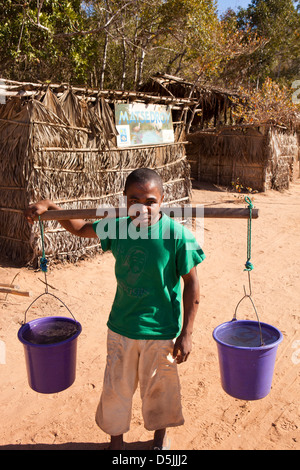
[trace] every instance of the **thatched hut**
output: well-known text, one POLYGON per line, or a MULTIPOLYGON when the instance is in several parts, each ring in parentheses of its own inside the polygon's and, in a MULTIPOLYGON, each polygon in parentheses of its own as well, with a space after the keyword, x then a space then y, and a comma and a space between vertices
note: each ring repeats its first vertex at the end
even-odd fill
POLYGON ((281 125, 260 123, 255 126, 243 125, 234 119, 234 103, 241 98, 236 92, 189 82, 180 78, 168 75, 157 75, 153 81, 144 86, 144 90, 159 92, 164 95, 187 97, 194 102, 189 106, 185 108, 184 115, 186 139, 189 143, 186 147, 187 156, 191 167, 191 176, 198 180, 228 186, 238 181, 239 185, 260 191, 271 189, 281 190, 289 187, 290 182, 299 177, 299 142, 295 130, 281 125))
POLYGON ((271 189, 281 190, 289 188, 289 183, 299 177, 299 148, 296 134, 287 132, 273 126, 263 126, 258 129, 250 127, 241 129, 224 129, 218 132, 201 131, 189 134, 186 139, 192 144, 187 147, 188 159, 191 165, 191 176, 198 180, 226 186, 237 185, 249 190, 264 191, 271 189))
MULTIPOLYGON (((181 123, 174 122, 175 134, 174 142, 161 145, 137 146, 130 148, 117 148, 116 143, 117 132, 114 121, 113 104, 117 102, 140 101, 147 103, 163 103, 178 111, 188 104, 188 100, 161 98, 144 93, 133 93, 76 89, 54 84, 45 89, 42 85, 6 82, 6 102, 0 106, 0 253, 19 263, 35 262, 41 251, 41 239, 38 223, 31 227, 24 218, 23 211, 30 203, 45 198, 50 198, 65 209, 97 207, 101 204, 118 205, 128 173, 137 167, 151 167, 161 174, 164 184, 166 204, 185 203, 189 201, 191 185, 190 180, 190 167, 187 161, 181 123)), ((67 235, 56 221, 45 223, 45 247, 47 257, 72 260, 101 251, 100 245, 90 240, 67 235)))

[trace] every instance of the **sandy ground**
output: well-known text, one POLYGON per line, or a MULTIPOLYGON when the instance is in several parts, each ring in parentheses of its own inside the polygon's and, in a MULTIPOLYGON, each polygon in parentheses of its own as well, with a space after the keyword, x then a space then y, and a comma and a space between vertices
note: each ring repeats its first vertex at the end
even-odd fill
MULTIPOLYGON (((179 366, 185 426, 169 429, 173 449, 186 450, 295 450, 300 448, 299 396, 300 342, 299 320, 300 312, 300 288, 299 265, 300 243, 299 231, 300 221, 300 179, 283 193, 271 192, 252 195, 253 203, 260 211, 260 218, 253 221, 252 250, 252 296, 261 320, 278 327, 285 337, 278 350, 271 392, 266 398, 256 401, 243 401, 230 397, 221 388, 216 344, 212 337, 212 331, 217 325, 231 319, 238 301, 244 296, 243 286, 247 284, 247 274, 243 271, 246 258, 247 220, 209 219, 204 220, 204 234, 203 249, 208 257, 198 269, 201 286, 201 303, 193 337, 193 351, 188 361, 179 366)), ((55 289, 49 290, 63 300, 83 327, 78 343, 77 374, 75 382, 70 388, 57 394, 45 395, 34 392, 28 385, 22 344, 17 340, 17 333, 27 308, 33 299, 44 291, 43 274, 32 269, 15 267, 3 262, 0 266, 0 282, 17 283, 21 288, 32 292, 31 298, 0 294, 0 345, 1 411, 0 450, 56 449, 104 449, 109 439, 96 425, 94 417, 102 386, 106 353, 106 323, 115 290, 113 257, 110 253, 72 265, 56 265, 49 268, 48 281, 55 289)), ((217 188, 203 185, 193 189, 193 203, 230 207, 246 207, 242 196, 217 188)), ((153 434, 145 430, 140 410, 140 400, 138 390, 134 398, 131 429, 125 436, 128 450, 149 449, 153 434)), ((50 315, 63 315, 68 313, 50 298, 48 311, 46 301, 41 299, 40 304, 28 312, 29 320, 34 318, 42 308, 50 315)), ((254 319, 254 312, 247 300, 237 316, 241 319, 254 319)))

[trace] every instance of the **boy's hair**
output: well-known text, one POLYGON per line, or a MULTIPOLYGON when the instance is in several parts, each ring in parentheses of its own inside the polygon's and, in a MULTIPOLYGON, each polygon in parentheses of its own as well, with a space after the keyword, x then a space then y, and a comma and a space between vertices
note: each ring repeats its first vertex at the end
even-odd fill
POLYGON ((161 177, 154 170, 147 168, 138 168, 130 173, 127 178, 125 184, 124 192, 126 193, 129 187, 133 184, 144 184, 150 182, 150 181, 155 183, 161 194, 162 196, 164 191, 163 188, 163 183, 161 177))

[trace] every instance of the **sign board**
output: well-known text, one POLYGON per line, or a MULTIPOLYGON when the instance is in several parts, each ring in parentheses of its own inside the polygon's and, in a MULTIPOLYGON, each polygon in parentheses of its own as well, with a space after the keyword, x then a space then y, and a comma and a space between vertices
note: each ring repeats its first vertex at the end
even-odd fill
POLYGON ((115 122, 118 133, 117 142, 117 147, 126 147, 148 145, 154 145, 174 142, 174 135, 171 108, 167 106, 139 103, 133 103, 129 104, 115 104, 115 122))

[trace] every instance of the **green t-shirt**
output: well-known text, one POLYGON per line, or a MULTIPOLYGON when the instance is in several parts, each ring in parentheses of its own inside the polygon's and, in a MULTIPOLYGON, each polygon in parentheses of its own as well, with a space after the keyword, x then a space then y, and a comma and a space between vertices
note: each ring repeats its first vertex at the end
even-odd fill
POLYGON ((104 219, 94 222, 93 227, 100 240, 103 251, 110 250, 115 258, 115 272, 117 283, 117 289, 107 325, 112 331, 133 339, 173 339, 181 332, 181 288, 180 277, 190 272, 193 267, 202 262, 205 256, 192 233, 184 226, 163 214, 159 221, 155 224, 141 229, 136 228, 129 217, 114 219, 104 219))

